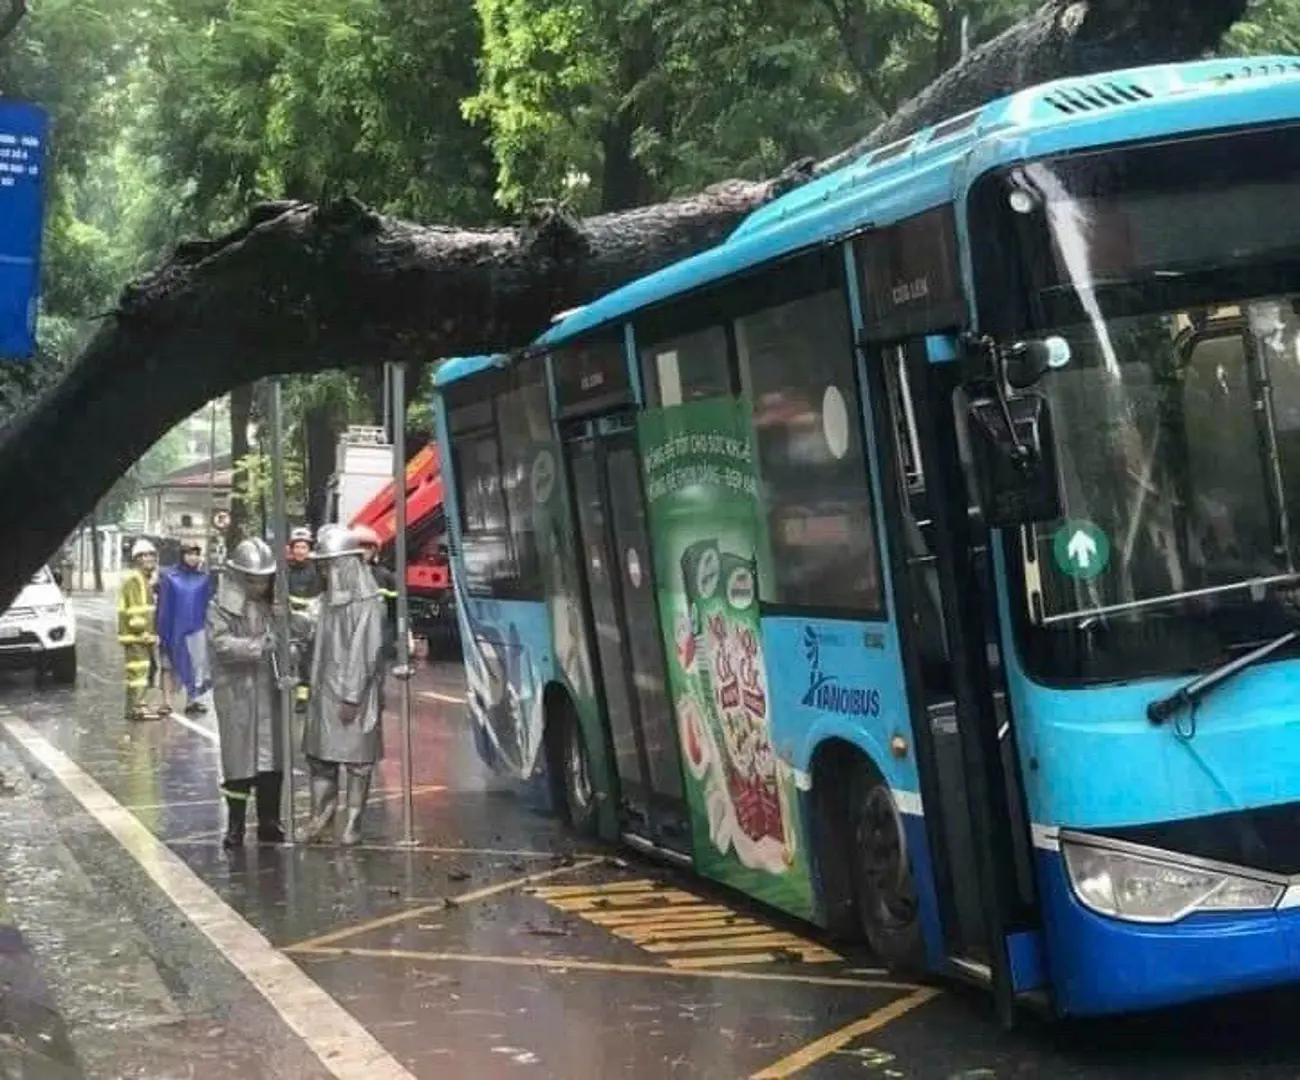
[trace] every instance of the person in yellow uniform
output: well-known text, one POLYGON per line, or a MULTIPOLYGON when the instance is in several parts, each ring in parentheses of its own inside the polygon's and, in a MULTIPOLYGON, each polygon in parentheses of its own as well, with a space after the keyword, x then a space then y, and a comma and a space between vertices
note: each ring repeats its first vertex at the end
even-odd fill
MULTIPOLYGON (((118 639, 124 650, 125 688, 125 716, 127 720, 137 721, 151 718, 145 704, 154 666, 154 651, 158 641, 155 619, 156 606, 153 580, 157 565, 157 553, 152 543, 144 539, 138 539, 131 548, 131 568, 125 575, 120 586, 117 607, 118 639)), ((154 715, 159 717, 169 710, 161 707, 154 715)))

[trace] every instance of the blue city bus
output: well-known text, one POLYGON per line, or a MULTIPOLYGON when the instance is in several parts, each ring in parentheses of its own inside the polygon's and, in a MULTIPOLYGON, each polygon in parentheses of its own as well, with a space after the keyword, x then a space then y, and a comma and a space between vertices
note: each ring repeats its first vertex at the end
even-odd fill
POLYGON ((548 797, 575 828, 658 854, 838 934, 860 934, 894 970, 938 973, 991 986, 1003 1019, 1028 1000, 1066 1016, 1128 1012, 1293 982, 1300 976, 1300 593, 1300 132, 1300 59, 1277 57, 1153 67, 1051 83, 950 119, 797 189, 754 212, 724 242, 569 313, 520 353, 448 360, 435 378, 472 718, 485 758, 548 797))

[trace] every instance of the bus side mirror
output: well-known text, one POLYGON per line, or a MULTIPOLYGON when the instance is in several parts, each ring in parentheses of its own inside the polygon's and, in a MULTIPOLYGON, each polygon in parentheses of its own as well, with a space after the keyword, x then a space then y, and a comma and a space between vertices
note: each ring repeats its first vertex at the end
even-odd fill
POLYGON ((990 396, 972 400, 967 411, 972 456, 984 520, 989 528, 1014 527, 1061 518, 1062 504, 1055 454, 1051 412, 1048 400, 1040 394, 1031 393, 1004 397, 990 396))
POLYGON ((1055 336, 1044 339, 1019 342, 1004 351, 1003 362, 1004 375, 1008 385, 1014 390, 1028 390, 1035 386, 1048 371, 1061 369, 1067 366, 1072 358, 1072 351, 1068 342, 1062 337, 1055 336))

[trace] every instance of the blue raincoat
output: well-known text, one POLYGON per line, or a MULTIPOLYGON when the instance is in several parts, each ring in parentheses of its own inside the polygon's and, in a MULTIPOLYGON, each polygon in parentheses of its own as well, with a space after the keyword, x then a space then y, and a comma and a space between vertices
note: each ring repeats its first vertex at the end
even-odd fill
POLYGON ((180 565, 163 569, 159 576, 157 626, 160 648, 176 675, 184 685, 191 701, 203 694, 211 685, 205 630, 205 615, 214 591, 213 578, 204 570, 180 565))

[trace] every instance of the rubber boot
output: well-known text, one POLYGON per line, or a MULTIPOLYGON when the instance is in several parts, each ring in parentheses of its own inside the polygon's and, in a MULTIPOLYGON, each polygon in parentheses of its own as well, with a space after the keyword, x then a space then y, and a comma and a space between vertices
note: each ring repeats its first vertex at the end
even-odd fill
POLYGON ((253 785, 253 779, 227 781, 223 786, 228 816, 226 831, 222 843, 224 848, 228 850, 243 846, 245 835, 247 809, 253 785))
POLYGON ((281 799, 283 787, 283 773, 278 771, 258 773, 256 791, 258 825, 257 829, 258 841, 263 844, 282 844, 286 838, 281 818, 281 799))
POLYGON ((361 822, 368 796, 373 769, 373 765, 349 765, 345 767, 347 776, 347 805, 345 826, 341 842, 344 846, 355 846, 361 842, 361 822))
POLYGON ((303 835, 304 841, 309 844, 321 842, 332 829, 338 800, 338 765, 309 758, 310 782, 310 818, 303 835))

